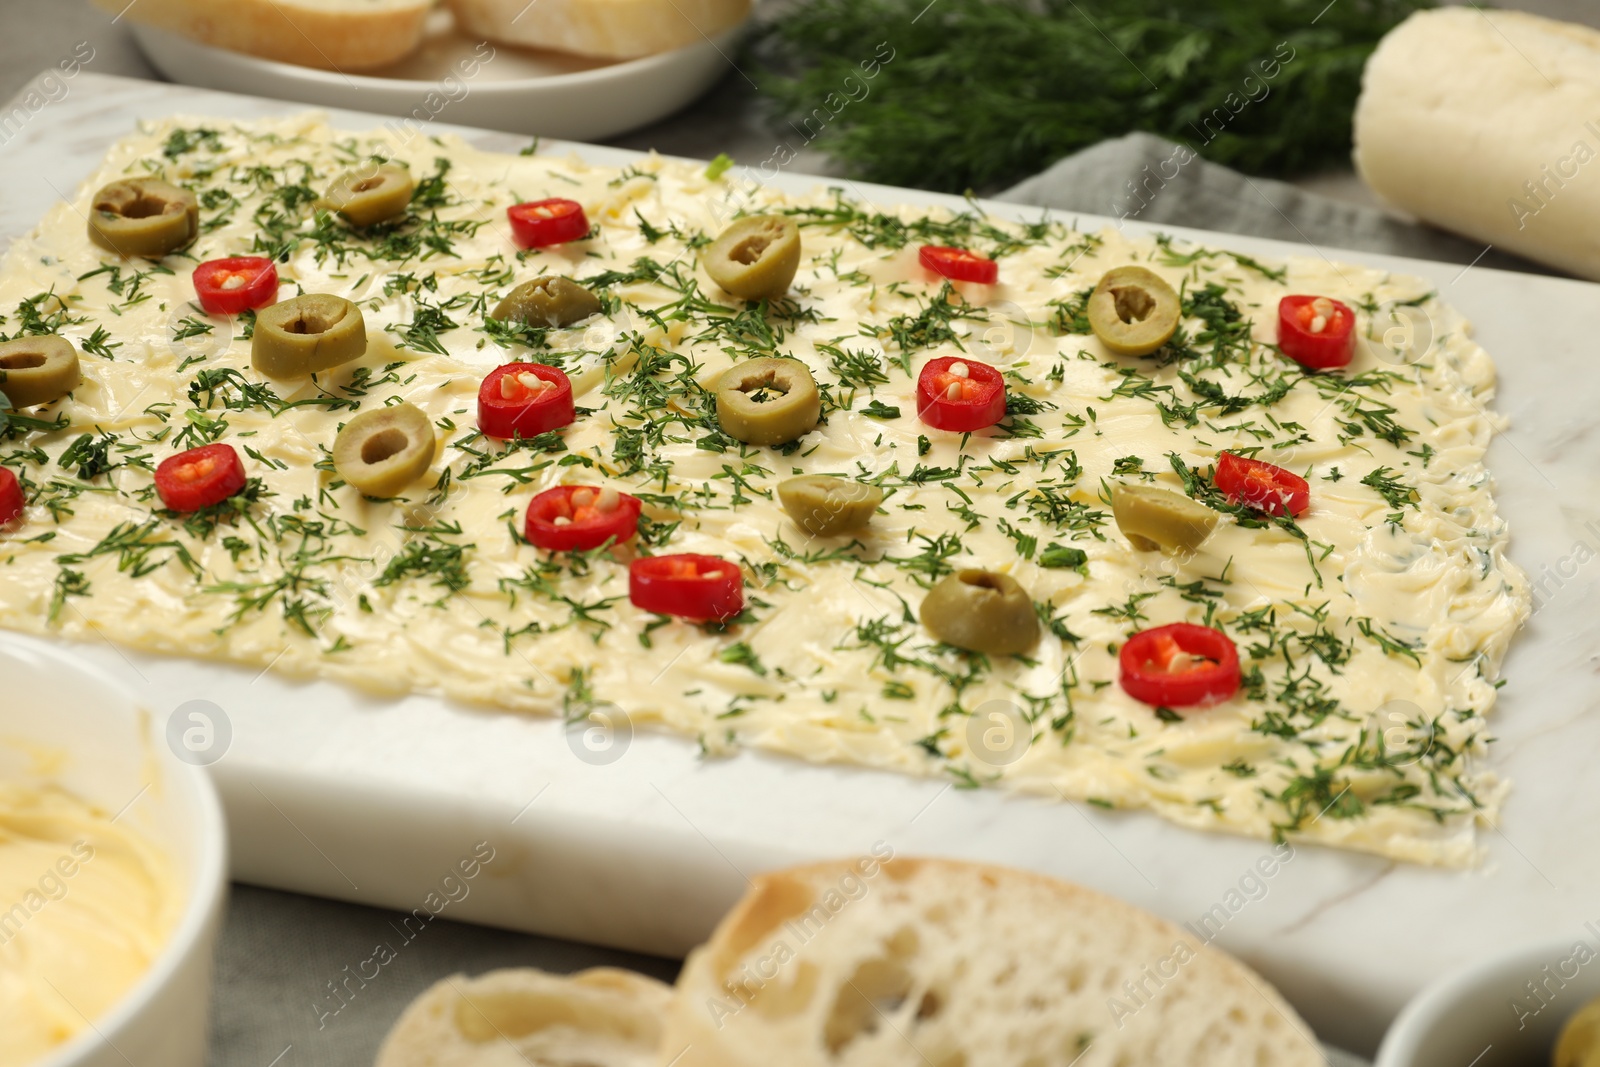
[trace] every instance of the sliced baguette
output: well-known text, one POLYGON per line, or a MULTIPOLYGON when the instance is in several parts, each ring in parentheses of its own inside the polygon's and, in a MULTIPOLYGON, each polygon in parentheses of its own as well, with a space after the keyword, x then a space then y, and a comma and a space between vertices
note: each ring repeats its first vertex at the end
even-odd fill
POLYGON ((1020 871, 934 860, 864 859, 826 863, 763 876, 684 967, 661 1047, 661 1062, 684 1067, 1316 1067, 1326 1064, 1307 1027, 1273 989, 1244 965, 1155 916, 1082 888, 1020 871))
POLYGON ((750 0, 449 0, 462 31, 505 44, 542 48, 607 59, 628 59, 672 50, 712 37, 745 20, 751 9, 750 0))
POLYGON ((506 969, 471 978, 458 974, 434 984, 407 1007, 379 1050, 377 1067, 652 1067, 672 988, 640 974, 601 967, 564 977, 530 969, 506 969))
POLYGON ((366 70, 391 64, 418 47, 433 0, 224 0, 93 0, 96 6, 116 14, 189 37, 207 45, 297 65, 348 72, 366 70))

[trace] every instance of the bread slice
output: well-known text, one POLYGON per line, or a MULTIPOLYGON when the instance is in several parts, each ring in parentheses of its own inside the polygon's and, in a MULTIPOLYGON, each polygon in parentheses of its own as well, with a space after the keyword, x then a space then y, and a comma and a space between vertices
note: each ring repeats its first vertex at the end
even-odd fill
POLYGON ((653 1067, 672 988, 643 975, 602 967, 563 977, 532 969, 506 969, 471 978, 458 974, 434 984, 407 1007, 379 1050, 375 1067, 653 1067))
POLYGON ((1239 962, 1163 920, 1080 887, 1025 872, 946 861, 867 858, 825 863, 763 876, 684 967, 659 1059, 676 1067, 1299 1067, 1323 1067, 1325 1059, 1305 1024, 1267 983, 1239 962))
POLYGON ((449 0, 462 31, 504 44, 542 48, 607 59, 627 59, 673 50, 719 34, 749 17, 751 0, 495 0, 449 0))
POLYGON ((411 53, 420 43, 433 0, 223 0, 92 0, 100 8, 220 48, 302 66, 351 72, 386 66, 411 53))

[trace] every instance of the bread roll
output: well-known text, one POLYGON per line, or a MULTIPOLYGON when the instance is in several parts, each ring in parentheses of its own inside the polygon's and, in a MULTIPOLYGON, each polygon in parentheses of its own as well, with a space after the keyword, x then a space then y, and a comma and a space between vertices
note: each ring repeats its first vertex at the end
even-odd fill
POLYGON ((433 0, 135 0, 93 0, 96 6, 113 13, 183 35, 207 45, 301 66, 351 72, 386 66, 411 53, 420 43, 433 0))
POLYGON ((652 1067, 671 988, 652 979, 626 971, 598 968, 565 977, 530 969, 511 969, 491 972, 473 979, 459 974, 433 985, 408 1006, 380 1049, 375 1067, 652 1067))
POLYGON ((1367 65, 1355 119, 1355 163, 1368 185, 1388 203, 1430 223, 1588 278, 1600 278, 1600 31, 1516 12, 1451 7, 1417 12, 1384 38, 1367 65))
POLYGON ((502 43, 555 50, 608 59, 627 59, 673 50, 719 34, 748 17, 751 0, 539 0, 531 4, 526 0, 449 0, 462 31, 502 43))
POLYGON ((680 1067, 1103 1067, 1321 1067, 1326 1061, 1305 1025, 1271 987, 1242 964, 1158 918, 1079 887, 1021 871, 935 860, 863 860, 825 863, 763 876, 685 965, 660 1051, 661 1062, 680 1067))

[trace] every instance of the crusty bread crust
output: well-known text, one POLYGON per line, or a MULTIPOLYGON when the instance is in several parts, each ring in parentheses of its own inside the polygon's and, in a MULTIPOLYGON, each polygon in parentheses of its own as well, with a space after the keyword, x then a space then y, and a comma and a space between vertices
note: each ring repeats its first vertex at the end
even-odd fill
POLYGON ((529 0, 449 0, 462 31, 501 43, 548 49, 601 58, 627 59, 673 50, 721 33, 748 17, 751 0, 536 0, 530 5, 529 0))
POLYGON ((418 47, 433 0, 345 0, 333 3, 310 0, 229 0, 221 5, 209 0, 139 0, 131 5, 125 0, 93 0, 97 7, 173 32, 215 47, 307 67, 353 72, 381 67, 404 57, 418 47))
POLYGON ((863 860, 823 863, 763 876, 684 967, 660 1052, 660 1062, 685 1067, 1005 1067, 1045 1063, 1086 1067, 1242 1067, 1323 1067, 1325 1059, 1304 1023, 1270 986, 1241 963, 1161 919, 1092 891, 1027 872, 941 860, 863 860))
POLYGON ((506 969, 471 978, 458 974, 434 984, 408 1006, 383 1043, 375 1067, 653 1067, 665 1013, 673 995, 672 988, 645 976, 617 969, 596 968, 565 977, 530 969, 506 969))

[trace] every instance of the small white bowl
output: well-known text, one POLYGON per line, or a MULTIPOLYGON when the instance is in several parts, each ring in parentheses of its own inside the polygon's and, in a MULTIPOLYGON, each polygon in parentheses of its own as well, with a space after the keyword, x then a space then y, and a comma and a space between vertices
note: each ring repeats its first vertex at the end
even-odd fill
POLYGON ((1564 1023, 1583 1005, 1600 995, 1600 930, 1575 930, 1567 936, 1504 954, 1449 975, 1426 988, 1404 1008, 1380 1046, 1375 1067, 1548 1067, 1555 1042, 1564 1023), (1529 991, 1529 982, 1543 988, 1542 1001, 1529 991), (1580 963, 1579 944, 1589 953, 1588 963, 1580 963))
POLYGON ((226 837, 218 798, 206 772, 179 759, 165 740, 166 719, 140 707, 115 682, 75 661, 68 648, 0 632, 0 780, 35 779, 39 751, 65 756, 47 779, 112 813, 127 808, 117 821, 159 847, 171 864, 174 888, 184 898, 174 927, 152 966, 115 1006, 35 1066, 45 1067, 204 1067, 213 954, 226 887, 226 837))

